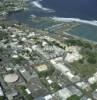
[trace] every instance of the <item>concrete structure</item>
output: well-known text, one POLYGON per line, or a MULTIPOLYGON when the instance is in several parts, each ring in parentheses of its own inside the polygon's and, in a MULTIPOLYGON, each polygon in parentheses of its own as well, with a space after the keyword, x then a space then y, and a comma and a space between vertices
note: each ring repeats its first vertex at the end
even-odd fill
POLYGON ((79 52, 81 48, 77 46, 68 46, 70 47, 66 47, 66 50, 67 54, 65 60, 69 62, 72 62, 82 59, 82 56, 79 52))
POLYGON ((55 58, 57 59, 53 59, 49 61, 54 65, 55 68, 61 72, 62 72, 63 75, 67 76, 70 81, 75 82, 80 80, 80 77, 72 74, 70 70, 67 66, 62 63, 58 62, 59 61, 57 60, 61 58, 55 58))
POLYGON ((93 99, 86 97, 88 96, 84 96, 79 100, 91 100, 93 99))
POLYGON ((40 72, 48 70, 48 69, 47 65, 43 64, 43 65, 36 66, 35 69, 40 72))
POLYGON ((80 97, 81 95, 82 97, 82 92, 77 88, 74 86, 72 85, 67 88, 74 94, 72 95, 76 95, 80 97))
POLYGON ((48 95, 43 98, 46 100, 51 100, 52 99, 52 95, 48 95))
POLYGON ((83 81, 81 82, 76 83, 76 85, 82 89, 86 89, 86 90, 90 87, 88 83, 83 81))
POLYGON ((17 91, 13 90, 11 92, 6 94, 6 95, 8 99, 9 100, 14 100, 14 97, 18 95, 17 91))
POLYGON ((28 88, 24 90, 26 91, 28 95, 32 93, 31 92, 28 88))
POLYGON ((55 93, 55 97, 56 95, 62 99, 60 100, 68 100, 66 99, 73 95, 71 91, 67 88, 63 88, 63 89, 58 91, 58 92, 55 93))
POLYGON ((4 96, 1 86, 0 89, 0 96, 4 96))
POLYGON ((97 88, 95 91, 94 90, 92 94, 94 99, 97 100, 97 88))
POLYGON ((31 76, 28 71, 25 70, 27 69, 20 69, 19 71, 20 73, 23 77, 26 82, 29 82, 31 78, 31 76))
POLYGON ((97 71, 93 76, 88 79, 88 82, 91 84, 97 83, 97 71))
POLYGON ((10 83, 16 82, 19 78, 17 74, 13 73, 14 74, 8 74, 4 76, 4 78, 5 82, 10 83))

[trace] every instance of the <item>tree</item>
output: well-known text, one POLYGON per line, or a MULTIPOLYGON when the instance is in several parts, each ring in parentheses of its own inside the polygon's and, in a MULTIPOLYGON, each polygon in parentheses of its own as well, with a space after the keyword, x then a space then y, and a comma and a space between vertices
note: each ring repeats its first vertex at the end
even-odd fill
POLYGON ((96 58, 94 57, 90 57, 87 59, 88 63, 92 64, 96 64, 96 58))
POLYGON ((66 100, 80 100, 80 97, 76 95, 73 95, 66 100))
POLYGON ((4 97, 2 96, 0 96, 0 100, 4 100, 4 97))

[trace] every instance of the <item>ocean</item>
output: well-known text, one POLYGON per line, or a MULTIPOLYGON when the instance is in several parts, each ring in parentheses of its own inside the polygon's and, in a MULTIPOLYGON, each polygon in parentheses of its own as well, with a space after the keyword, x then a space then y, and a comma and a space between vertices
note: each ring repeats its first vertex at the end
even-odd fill
POLYGON ((54 15, 59 17, 72 18, 78 18, 86 20, 97 20, 97 0, 42 0, 41 3, 45 8, 49 8, 54 10, 55 11, 54 15))
POLYGON ((72 34, 88 39, 95 41, 97 41, 97 0, 31 0, 27 3, 29 3, 29 10, 25 11, 23 11, 12 13, 8 16, 8 20, 14 20, 18 21, 22 23, 28 24, 30 27, 32 23, 31 20, 31 16, 35 16, 44 17, 51 17, 57 20, 66 21, 76 21, 84 24, 83 25, 83 26, 78 27, 71 31, 70 30, 70 34, 72 34))

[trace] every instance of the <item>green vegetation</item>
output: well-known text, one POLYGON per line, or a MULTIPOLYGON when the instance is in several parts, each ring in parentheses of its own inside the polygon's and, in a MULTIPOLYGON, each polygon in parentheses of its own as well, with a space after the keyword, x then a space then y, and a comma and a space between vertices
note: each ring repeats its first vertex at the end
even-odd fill
POLYGON ((0 100, 4 100, 4 96, 0 96, 0 100))
POLYGON ((78 46, 85 47, 83 48, 88 48, 92 49, 92 45, 88 42, 77 39, 71 39, 69 40, 65 40, 65 44, 69 45, 67 46, 73 46, 71 45, 76 46, 77 45, 78 46))
POLYGON ((33 98, 30 94, 29 96, 25 90, 27 88, 24 86, 19 86, 18 88, 21 94, 28 100, 33 100, 33 98))
POLYGON ((80 76, 85 78, 90 76, 94 74, 97 70, 97 54, 96 56, 97 51, 95 50, 94 52, 94 50, 83 48, 85 49, 81 50, 81 54, 83 55, 83 59, 80 60, 73 63, 72 64, 74 67, 73 68, 77 74, 80 74, 80 76))
POLYGON ((97 83, 95 83, 91 85, 92 91, 94 91, 97 87, 97 83))
POLYGON ((72 70, 74 70, 76 74, 78 74, 82 77, 84 78, 89 77, 94 74, 97 70, 97 46, 96 48, 95 44, 85 41, 76 39, 75 40, 73 39, 69 40, 66 40, 65 43, 66 44, 69 46, 80 46, 81 47, 80 54, 84 57, 78 61, 71 63, 73 67, 72 66, 72 70))
POLYGON ((80 100, 80 97, 76 95, 73 95, 66 100, 80 100))
POLYGON ((46 77, 50 74, 49 73, 48 71, 42 71, 44 72, 40 72, 38 73, 39 77, 46 77))
POLYGON ((54 67, 50 67, 47 71, 38 72, 39 77, 44 77, 51 76, 55 70, 54 67))
POLYGON ((75 74, 78 74, 82 77, 84 78, 89 77, 94 74, 92 73, 95 73, 97 68, 97 65, 96 64, 92 64, 84 63, 82 64, 78 62, 75 62, 71 64, 75 67, 71 68, 77 73, 75 74))
POLYGON ((42 78, 40 79, 42 83, 49 91, 53 93, 61 89, 61 88, 58 84, 57 82, 52 82, 50 85, 45 78, 42 78))
POLYGON ((95 50, 89 50, 89 49, 85 51, 85 53, 87 57, 87 62, 91 64, 96 64, 97 60, 97 51, 95 50))
POLYGON ((54 92, 60 90, 62 88, 55 82, 50 85, 50 86, 53 90, 54 92))
POLYGON ((92 57, 90 57, 87 59, 88 63, 92 64, 96 64, 96 58, 92 57))
POLYGON ((84 57, 82 60, 81 58, 78 62, 81 64, 85 63, 84 62, 84 57))
POLYGON ((19 58, 12 59, 13 63, 18 64, 20 64, 27 61, 21 56, 17 57, 19 58))
POLYGON ((51 77, 55 70, 54 67, 50 66, 49 65, 50 68, 46 71, 38 72, 38 74, 42 83, 49 91, 54 92, 58 91, 60 89, 62 88, 57 84, 59 83, 56 82, 51 82, 53 83, 49 84, 46 78, 47 77, 51 77))
POLYGON ((64 46, 59 43, 55 41, 53 41, 52 44, 57 46, 63 49, 65 49, 65 46, 64 46))

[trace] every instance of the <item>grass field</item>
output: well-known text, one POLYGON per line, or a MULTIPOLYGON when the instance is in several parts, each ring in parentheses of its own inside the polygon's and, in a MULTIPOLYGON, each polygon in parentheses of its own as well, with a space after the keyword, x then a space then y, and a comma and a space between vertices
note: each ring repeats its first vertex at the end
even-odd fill
POLYGON ((80 76, 84 78, 89 77, 95 73, 96 71, 97 73, 97 46, 95 44, 88 42, 80 40, 70 40, 69 42, 69 40, 64 43, 66 43, 70 45, 70 46, 73 45, 75 46, 76 45, 81 47, 80 53, 83 57, 84 58, 80 60, 72 63, 72 70, 76 71, 75 72, 75 74, 79 74, 80 76))

